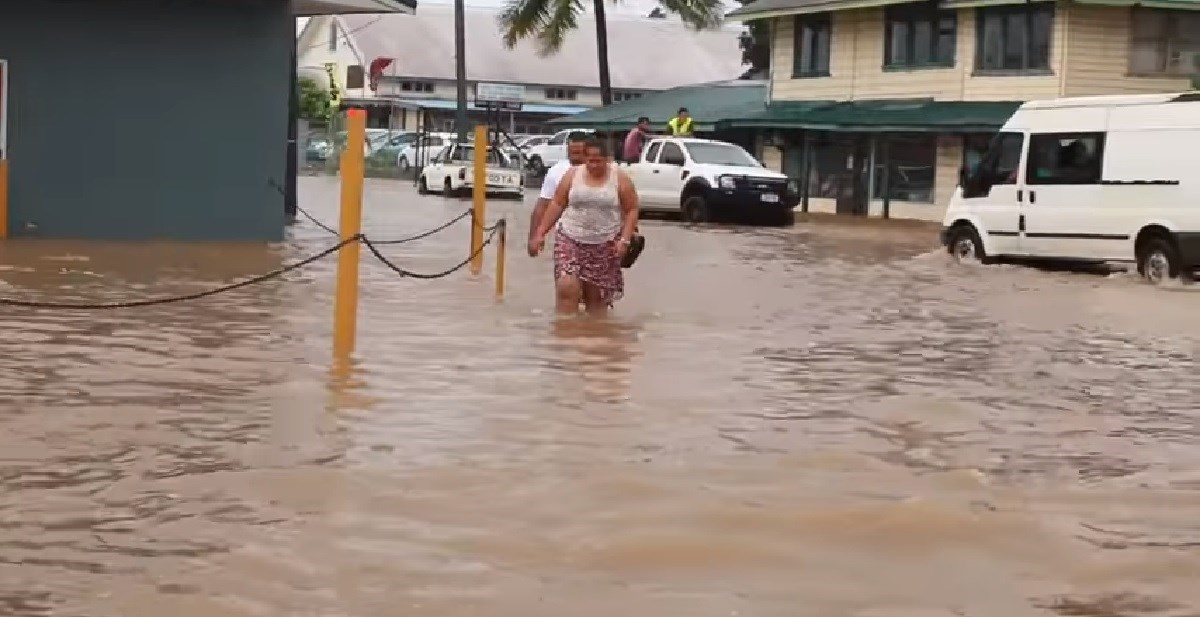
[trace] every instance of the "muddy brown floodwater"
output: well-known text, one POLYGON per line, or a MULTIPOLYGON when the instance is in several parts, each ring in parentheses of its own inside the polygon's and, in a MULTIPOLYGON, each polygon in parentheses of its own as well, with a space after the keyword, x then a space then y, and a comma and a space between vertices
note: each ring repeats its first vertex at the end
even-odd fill
MULTIPOLYGON (((791 229, 691 228, 672 222, 647 222, 648 250, 629 276, 627 297, 607 324, 557 323, 550 315, 550 261, 522 255, 529 203, 495 201, 490 213, 515 219, 506 303, 493 304, 490 279, 462 274, 436 281, 401 280, 364 256, 358 361, 349 371, 330 373, 332 259, 275 282, 200 301, 135 310, 79 312, 3 309, 0 320, 0 615, 81 617, 300 616, 694 617, 1177 616, 1200 614, 1200 385, 1196 367, 1200 294, 1149 288, 1130 277, 956 265, 936 250, 931 232, 808 223, 791 229)), ((81 300, 111 300, 179 293, 271 269, 331 244, 319 229, 302 221, 282 247, 192 247, 10 242, 0 247, 0 291, 7 296, 81 300)), ((365 228, 376 237, 399 237, 435 226, 466 208, 466 202, 418 196, 404 183, 370 181, 365 228)), ((468 228, 461 224, 436 237, 387 249, 405 267, 433 272, 463 258, 468 228)), ((334 179, 304 178, 302 205, 328 222, 336 221, 334 179)))

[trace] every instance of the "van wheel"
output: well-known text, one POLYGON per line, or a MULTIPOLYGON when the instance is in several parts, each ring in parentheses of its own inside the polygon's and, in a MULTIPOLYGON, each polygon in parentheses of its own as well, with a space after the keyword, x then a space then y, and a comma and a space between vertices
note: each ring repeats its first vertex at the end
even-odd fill
POLYGON ((425 177, 420 177, 418 185, 418 193, 421 195, 425 195, 429 194, 428 184, 425 177))
POLYGON ((703 196, 698 194, 687 197, 682 204, 682 211, 684 220, 693 223, 703 223, 710 220, 711 216, 708 205, 703 196))
POLYGON ((977 232, 971 225, 960 225, 952 230, 947 246, 948 251, 958 262, 972 262, 987 263, 987 257, 981 240, 977 232))
POLYGON ((1181 277, 1180 261, 1178 252, 1172 242, 1162 237, 1147 241, 1137 257, 1137 272, 1149 282, 1156 285, 1181 277))

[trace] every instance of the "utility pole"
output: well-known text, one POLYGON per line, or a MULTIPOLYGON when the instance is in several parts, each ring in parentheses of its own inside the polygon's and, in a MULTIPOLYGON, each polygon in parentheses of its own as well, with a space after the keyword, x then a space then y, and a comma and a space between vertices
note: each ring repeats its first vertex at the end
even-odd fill
POLYGON ((455 121, 458 143, 466 143, 468 131, 467 102, 467 87, 465 53, 465 0, 454 0, 454 9, 455 49, 456 71, 457 101, 455 121))

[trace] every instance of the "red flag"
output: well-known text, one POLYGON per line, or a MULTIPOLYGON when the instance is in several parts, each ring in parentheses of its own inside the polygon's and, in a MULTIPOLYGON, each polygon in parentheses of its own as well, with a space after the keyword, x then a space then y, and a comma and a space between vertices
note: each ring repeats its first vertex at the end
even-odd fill
POLYGON ((382 75, 383 70, 393 63, 393 58, 386 58, 380 57, 375 59, 370 63, 369 72, 369 83, 371 91, 377 91, 378 87, 379 79, 382 75))

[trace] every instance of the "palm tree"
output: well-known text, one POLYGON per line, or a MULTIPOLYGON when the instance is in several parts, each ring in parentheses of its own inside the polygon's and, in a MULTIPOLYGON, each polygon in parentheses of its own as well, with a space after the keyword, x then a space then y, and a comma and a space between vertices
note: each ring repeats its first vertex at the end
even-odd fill
MULTIPOLYGON (((568 33, 578 27, 578 15, 586 9, 582 0, 508 0, 499 17, 499 22, 504 34, 505 45, 511 49, 520 40, 531 37, 539 41, 541 55, 551 55, 560 49, 568 33)), ((687 24, 697 29, 710 28, 720 25, 723 17, 723 4, 721 0, 660 0, 660 4, 669 12, 677 15, 687 24)), ((609 105, 612 101, 612 89, 609 69, 605 7, 605 0, 592 0, 595 15, 599 76, 602 104, 609 105)))

